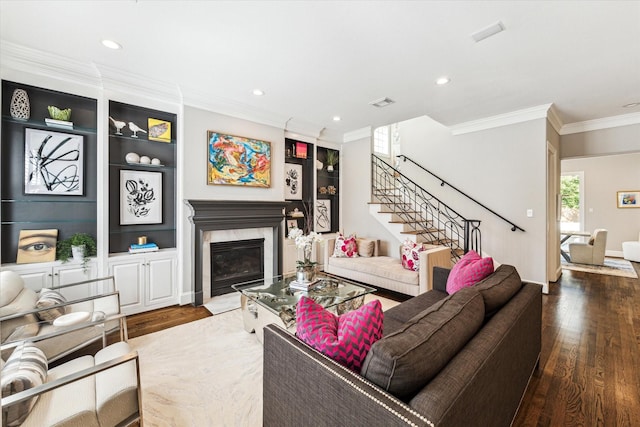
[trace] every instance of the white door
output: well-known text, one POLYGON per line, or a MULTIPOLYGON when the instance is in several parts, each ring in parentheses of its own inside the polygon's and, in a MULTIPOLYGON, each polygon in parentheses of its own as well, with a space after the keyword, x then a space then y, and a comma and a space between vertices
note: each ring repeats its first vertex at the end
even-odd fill
POLYGON ((114 276, 116 289, 120 294, 120 299, 121 309, 124 314, 133 314, 144 310, 143 293, 143 285, 145 282, 145 263, 144 259, 132 259, 134 260, 111 261, 109 267, 110 275, 114 276))
POLYGON ((175 257, 163 259, 151 259, 147 260, 148 278, 146 288, 146 305, 157 305, 162 304, 167 305, 175 303, 175 292, 174 288, 175 280, 175 257))

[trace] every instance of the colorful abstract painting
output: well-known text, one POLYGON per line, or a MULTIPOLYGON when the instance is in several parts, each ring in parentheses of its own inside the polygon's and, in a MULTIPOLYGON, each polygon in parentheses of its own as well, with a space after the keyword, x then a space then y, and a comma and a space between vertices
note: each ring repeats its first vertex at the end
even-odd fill
POLYGON ((269 142, 242 137, 229 135, 208 131, 208 159, 207 184, 238 185, 270 188, 271 146, 269 142))

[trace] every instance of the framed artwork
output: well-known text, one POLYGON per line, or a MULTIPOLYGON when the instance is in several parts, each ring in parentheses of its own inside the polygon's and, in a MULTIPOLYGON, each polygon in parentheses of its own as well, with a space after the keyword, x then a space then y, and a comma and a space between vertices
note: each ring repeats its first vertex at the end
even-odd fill
POLYGON ((289 219, 286 221, 287 225, 287 231, 289 232, 294 228, 299 228, 298 225, 298 221, 295 219, 289 219))
POLYGON ((55 261, 58 229, 42 229, 40 230, 20 230, 19 234, 16 263, 19 264, 29 263, 50 262, 55 261))
POLYGON ((640 190, 635 190, 631 191, 617 191, 617 208, 640 208, 640 190))
POLYGON ((208 157, 207 184, 237 185, 268 188, 270 184, 271 146, 269 142, 208 131, 208 157))
POLYGON ((302 191, 303 189, 302 184, 302 165, 295 164, 289 163, 285 163, 285 200, 302 200, 302 191))
POLYGON ((24 162, 25 166, 24 181, 24 194, 63 195, 83 195, 83 136, 46 130, 27 129, 25 131, 25 149, 24 162))
POLYGON ((314 219, 315 217, 315 231, 319 233, 324 232, 331 232, 331 200, 320 199, 316 201, 315 212, 314 219))
POLYGON ((149 172, 129 170, 120 170, 120 225, 147 224, 157 224, 162 223, 162 172, 149 172))
POLYGON ((298 158, 306 159, 307 157, 307 149, 308 147, 306 143, 300 142, 296 142, 295 145, 295 156, 298 158))
POLYGON ((152 118, 148 118, 148 140, 155 141, 170 143, 171 141, 171 122, 152 118))

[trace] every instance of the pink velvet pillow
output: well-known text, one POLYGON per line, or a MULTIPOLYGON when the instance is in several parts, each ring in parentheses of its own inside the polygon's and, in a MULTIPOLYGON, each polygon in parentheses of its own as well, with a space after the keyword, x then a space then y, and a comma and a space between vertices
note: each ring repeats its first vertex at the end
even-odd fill
POLYGON ((415 271, 419 271, 419 253, 424 250, 424 247, 420 244, 415 243, 407 239, 402 246, 401 253, 401 259, 402 265, 405 269, 415 271))
POLYGON ((382 337, 383 325, 383 313, 381 305, 378 300, 371 301, 358 309, 338 316, 328 311, 308 297, 302 296, 297 304, 296 313, 297 330, 296 335, 301 340, 342 365, 358 373, 372 344, 382 337))
POLYGON ((333 257, 347 257, 351 258, 358 257, 358 248, 355 234, 348 237, 344 237, 341 233, 337 235, 335 243, 333 257))
POLYGON ((463 288, 472 286, 485 278, 494 272, 493 261, 491 257, 481 258, 475 251, 470 250, 453 267, 448 277, 446 285, 446 290, 448 294, 452 294, 463 288))

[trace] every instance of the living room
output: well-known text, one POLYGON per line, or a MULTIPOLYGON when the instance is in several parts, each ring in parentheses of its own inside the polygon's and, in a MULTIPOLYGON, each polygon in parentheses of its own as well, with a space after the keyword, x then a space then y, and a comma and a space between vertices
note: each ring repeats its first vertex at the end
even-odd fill
MULTIPOLYGON (((294 2, 191 4, 183 9, 172 2, 120 2, 116 6, 101 2, 2 2, 1 80, 97 100, 96 232, 98 251, 91 274, 108 275, 114 262, 109 245, 109 193, 109 101, 176 114, 175 241, 169 273, 174 278, 161 305, 190 305, 195 299, 192 221, 188 200, 284 202, 285 137, 325 148, 340 150, 339 229, 347 234, 380 239, 382 254, 396 256, 399 240, 369 214, 371 175, 372 134, 377 127, 398 123, 401 151, 525 229, 513 232, 509 225, 455 195, 447 195, 455 208, 482 222, 482 250, 504 264, 515 265, 523 280, 541 285, 551 294, 561 274, 559 228, 556 220, 560 172, 564 161, 587 162, 593 177, 598 156, 626 156, 634 163, 639 155, 640 113, 637 106, 621 107, 639 101, 638 70, 627 64, 638 64, 638 6, 635 2, 585 3, 558 2, 557 7, 526 2, 521 7, 493 2, 445 4, 380 2, 376 8, 366 2, 294 2), (207 184, 207 131, 214 131, 271 142, 271 187, 265 188, 207 184), (469 34, 501 19, 505 31, 475 44, 469 34), (424 52, 442 67, 411 63, 407 58, 424 52), (98 44, 105 37, 117 38, 124 49, 110 52, 98 44), (392 38, 380 29, 390 23, 404 28, 403 39, 392 38), (368 103, 386 95, 397 102, 379 110, 368 103), (590 72, 575 78, 578 91, 566 94, 565 89, 580 68, 590 72), (445 48, 432 39, 449 24, 445 48), (439 88, 432 82, 442 74, 450 74, 452 82, 439 88), (375 68, 376 61, 388 57, 400 65, 375 68), (446 43, 463 48, 448 62, 446 43), (73 22, 82 23, 86 36, 59 28, 74 28, 73 22), (511 32, 518 34, 518 50, 504 40, 511 32), (565 23, 579 13, 582 20, 569 32, 565 23), (615 84, 607 81, 609 69, 621 70, 615 84), (246 87, 231 84, 233 74, 241 76, 246 87), (232 53, 241 51, 246 59, 237 63, 232 53), (275 85, 278 80, 288 80, 289 90, 275 85), (545 43, 522 47, 540 37, 545 43), (265 91, 260 97, 251 93, 258 86, 265 91), (462 74, 464 69, 479 69, 477 73, 462 74), (517 84, 522 81, 531 86, 527 91, 517 84), (337 84, 344 78, 351 90, 337 84), (542 74, 539 67, 558 70, 542 74), (542 37, 532 27, 544 28, 542 37), (284 70, 298 70, 287 77, 284 70), (586 59, 592 51, 597 60, 586 59)), ((621 252, 621 242, 638 239, 638 209, 618 210, 607 224, 585 223, 586 230, 606 227, 614 233, 607 251, 621 252)), ((640 188, 637 173, 627 166, 616 182, 620 191, 640 188)), ((416 180, 438 196, 446 191, 438 181, 413 173, 416 180)), ((136 312, 160 307, 134 303, 136 312)), ((400 170, 410 172, 410 166, 401 164, 400 170)))

